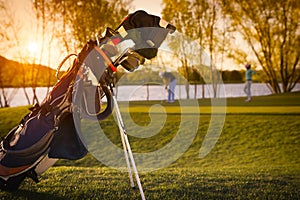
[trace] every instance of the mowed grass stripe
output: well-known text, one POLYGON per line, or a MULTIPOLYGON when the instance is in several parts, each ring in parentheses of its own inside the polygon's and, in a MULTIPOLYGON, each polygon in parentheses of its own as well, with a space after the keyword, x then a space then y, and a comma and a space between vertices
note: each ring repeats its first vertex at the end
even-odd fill
MULTIPOLYGON (((283 106, 253 106, 249 107, 245 106, 223 106, 225 107, 217 106, 198 106, 200 107, 192 106, 180 106, 182 107, 176 106, 157 107, 147 106, 134 106, 129 108, 129 112, 134 113, 145 113, 149 112, 156 113, 164 113, 162 112, 170 113, 174 114, 174 113, 178 114, 182 113, 183 114, 198 114, 223 113, 228 113, 226 114, 235 113, 241 113, 245 114, 250 113, 266 114, 270 113, 271 114, 275 113, 286 114, 290 113, 293 114, 299 114, 300 116, 300 106, 287 106, 289 107, 283 106)), ((120 108, 121 112, 128 112, 128 107, 122 107, 120 108)))

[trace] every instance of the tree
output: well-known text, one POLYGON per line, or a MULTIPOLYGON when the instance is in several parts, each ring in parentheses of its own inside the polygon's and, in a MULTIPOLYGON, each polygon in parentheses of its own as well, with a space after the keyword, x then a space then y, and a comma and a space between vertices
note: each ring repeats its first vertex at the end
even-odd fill
POLYGON ((44 49, 47 48, 48 50, 48 56, 44 56, 48 58, 47 66, 49 66, 47 74, 47 93, 49 92, 51 84, 52 76, 52 71, 50 67, 52 64, 52 60, 51 56, 53 44, 54 41, 56 36, 54 33, 56 32, 57 19, 54 14, 53 10, 49 11, 49 10, 54 8, 49 6, 49 2, 46 0, 35 0, 37 1, 33 1, 33 9, 35 13, 35 17, 37 22, 37 29, 40 33, 41 37, 41 51, 39 61, 40 64, 44 55, 44 49), (46 37, 47 32, 53 33, 54 34, 50 34, 50 37, 46 37))
MULTIPOLYGON (((21 48, 22 47, 19 35, 22 26, 20 22, 16 20, 13 9, 12 11, 13 6, 11 2, 5 1, 0 1, 0 15, 2 16, 0 19, 0 40, 3 44, 0 49, 2 51, 6 51, 13 46, 21 48)), ((1 80, 1 85, 0 83, 2 97, 4 100, 4 105, 1 103, 5 107, 9 106, 10 101, 16 90, 11 94, 10 95, 7 92, 2 84, 3 77, 7 78, 6 76, 8 72, 9 71, 2 71, 0 74, 2 75, 1 80), (8 95, 10 96, 9 98, 8 95)), ((28 103, 29 105, 30 103, 29 97, 28 95, 25 86, 25 79, 24 66, 23 68, 22 66, 20 75, 22 76, 23 80, 23 90, 28 103)), ((20 50, 16 52, 17 56, 19 57, 21 61, 27 60, 26 59, 20 50)), ((1 96, 0 94, 0 98, 1 100, 1 96)))
POLYGON ((242 71, 232 70, 234 71, 222 71, 222 78, 225 83, 240 83, 244 82, 244 73, 246 72, 242 71))
MULTIPOLYGON (((268 83, 273 93, 290 92, 300 80, 299 68, 300 48, 300 25, 299 21, 300 17, 300 5, 298 0, 256 0, 252 1, 242 0, 222 0, 222 7, 225 14, 231 17, 232 21, 231 25, 235 28, 235 30, 243 36, 243 39, 247 41, 248 46, 252 51, 254 55, 253 58, 248 56, 248 62, 252 61, 260 64, 265 74, 268 83), (283 85, 280 87, 280 82, 283 85)), ((245 56, 248 53, 242 50, 245 56)), ((248 49, 246 45, 243 49, 248 49)))
POLYGON ((87 1, 83 0, 35 0, 34 3, 37 11, 42 14, 43 12, 47 20, 56 21, 57 27, 55 35, 60 38, 65 47, 67 52, 73 51, 83 46, 83 44, 103 31, 106 26, 116 27, 120 22, 128 13, 128 7, 130 6, 131 0, 91 0, 87 1), (44 10, 45 6, 48 9, 44 10))
MULTIPOLYGON (((210 67, 210 78, 205 80, 212 84, 214 96, 215 98, 217 94, 217 87, 219 80, 219 75, 215 65, 213 61, 217 58, 218 51, 220 48, 219 39, 221 32, 225 38, 224 30, 223 33, 217 25, 221 12, 220 7, 217 0, 179 0, 175 1, 169 0, 163 0, 164 6, 162 14, 165 19, 173 23, 177 27, 178 31, 197 42, 201 49, 198 50, 198 55, 200 63, 197 64, 200 74, 204 74, 208 71, 204 67, 210 67), (209 63, 202 64, 202 60, 207 60, 207 56, 204 52, 204 49, 208 50, 209 58, 209 63)), ((204 77, 207 75, 201 75, 204 77)), ((203 92, 204 90, 204 84, 203 86, 203 92)))
POLYGON ((174 1, 168 0, 163 0, 163 3, 162 18, 175 25, 178 32, 185 34, 185 35, 186 36, 177 34, 170 42, 169 46, 170 46, 174 53, 175 59, 179 60, 181 64, 180 68, 181 68, 180 72, 185 79, 184 81, 187 97, 185 98, 189 99, 189 95, 188 68, 188 62, 186 48, 186 44, 185 40, 189 39, 189 37, 185 37, 191 35, 190 33, 190 29, 186 29, 189 23, 191 28, 191 15, 188 2, 185 0, 174 1))
MULTIPOLYGON (((48 43, 48 50, 53 46, 52 43, 55 39, 58 39, 60 44, 65 48, 62 54, 67 54, 77 52, 88 40, 93 39, 107 26, 115 27, 124 16, 128 14, 128 7, 130 6, 131 0, 74 0, 34 0, 33 5, 36 15, 36 17, 41 24, 42 29, 41 31, 43 44, 42 49, 44 48, 45 43, 48 43), (45 38, 45 32, 51 32, 50 38, 45 38)), ((49 50, 48 59, 48 67, 51 63, 51 51, 49 50)), ((50 83, 51 70, 48 73, 49 76, 48 81, 50 83)))

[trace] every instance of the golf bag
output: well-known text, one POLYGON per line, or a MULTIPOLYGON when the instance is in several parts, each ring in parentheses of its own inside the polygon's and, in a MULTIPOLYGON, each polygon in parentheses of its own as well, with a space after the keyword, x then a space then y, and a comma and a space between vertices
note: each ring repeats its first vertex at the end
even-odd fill
MULTIPOLYGON (((26 115, 16 127, 11 130, 1 142, 0 151, 0 188, 4 190, 16 190, 22 181, 27 177, 31 178, 38 183, 38 176, 48 169, 59 159, 69 159, 74 160, 82 158, 87 154, 88 150, 80 138, 74 124, 74 116, 99 120, 103 120, 111 114, 113 110, 112 91, 116 81, 115 75, 117 67, 121 66, 129 71, 133 71, 147 59, 151 59, 155 57, 158 49, 168 33, 175 32, 175 27, 167 23, 158 17, 149 14, 143 11, 138 11, 128 15, 116 29, 107 28, 103 35, 94 40, 90 40, 82 49, 69 68, 54 86, 41 104, 33 106, 30 110, 30 113, 26 115), (117 46, 126 40, 133 40, 134 46, 126 49, 119 54, 117 46)), ((68 56, 58 68, 58 72, 61 66, 68 56)))

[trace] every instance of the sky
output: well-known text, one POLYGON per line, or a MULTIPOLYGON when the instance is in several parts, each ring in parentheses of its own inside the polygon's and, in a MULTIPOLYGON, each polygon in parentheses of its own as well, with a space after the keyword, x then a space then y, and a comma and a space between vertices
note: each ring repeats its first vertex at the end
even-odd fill
POLYGON ((132 10, 137 10, 142 9, 149 13, 150 14, 156 15, 161 17, 161 6, 162 0, 133 0, 133 6, 136 8, 132 10))

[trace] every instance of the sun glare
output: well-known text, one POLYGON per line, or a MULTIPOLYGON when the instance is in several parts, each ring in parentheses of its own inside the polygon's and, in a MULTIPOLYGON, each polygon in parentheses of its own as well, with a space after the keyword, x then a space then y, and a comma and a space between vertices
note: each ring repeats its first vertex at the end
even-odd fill
POLYGON ((30 42, 27 47, 27 49, 31 55, 35 54, 37 51, 38 47, 36 43, 34 42, 30 42))

